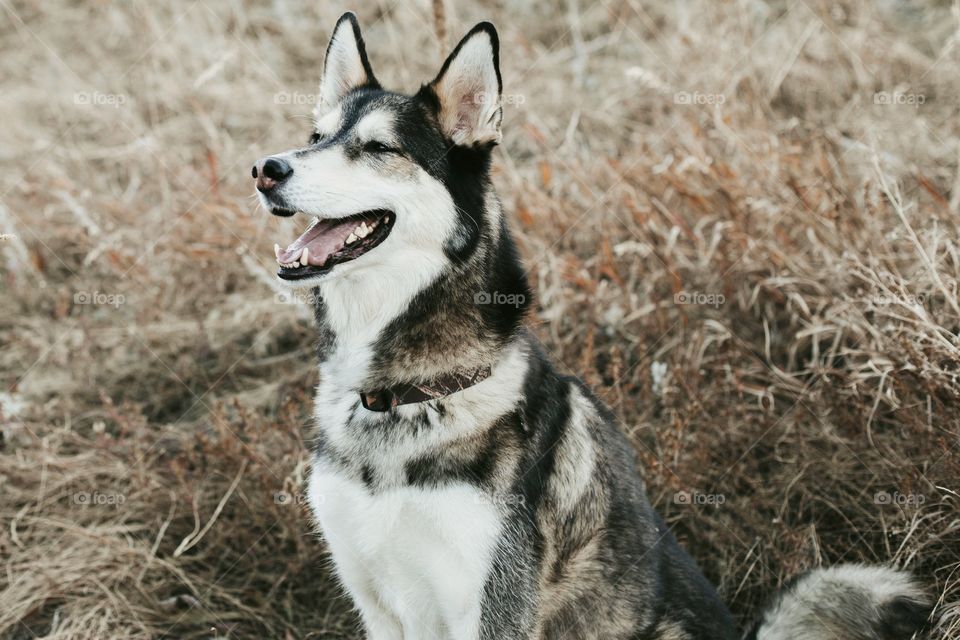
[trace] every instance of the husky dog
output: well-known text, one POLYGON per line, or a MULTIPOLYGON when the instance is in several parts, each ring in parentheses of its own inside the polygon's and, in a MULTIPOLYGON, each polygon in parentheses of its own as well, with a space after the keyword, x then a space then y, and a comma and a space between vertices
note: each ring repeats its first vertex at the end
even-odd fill
MULTIPOLYGON (((716 592, 649 505, 631 446, 609 411, 578 379, 559 374, 522 324, 532 296, 502 209, 490 183, 491 152, 501 138, 499 42, 492 24, 478 23, 453 50, 434 80, 411 96, 384 90, 374 76, 355 15, 348 13, 338 21, 327 49, 313 128, 306 145, 261 159, 252 171, 264 207, 277 216, 303 215, 311 221, 306 231, 286 248, 275 245, 280 281, 312 290, 318 329, 319 374, 308 500, 343 585, 358 608, 368 637, 374 640, 486 639, 711 640, 737 638, 730 614, 716 592)), ((850 565, 808 573, 778 595, 747 637, 763 640, 906 639, 923 623, 930 607, 908 575, 891 569, 850 565)))

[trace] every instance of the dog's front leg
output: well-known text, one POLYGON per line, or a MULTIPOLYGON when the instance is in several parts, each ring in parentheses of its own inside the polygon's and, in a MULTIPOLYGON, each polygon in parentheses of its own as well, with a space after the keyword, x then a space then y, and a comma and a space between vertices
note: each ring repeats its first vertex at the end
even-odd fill
POLYGON ((349 595, 360 614, 367 640, 405 640, 403 628, 399 619, 386 607, 382 604, 378 595, 373 586, 371 573, 368 569, 368 565, 347 546, 343 539, 326 533, 327 542, 333 552, 334 567, 342 585, 349 595))
POLYGON ((362 586, 365 580, 359 579, 359 572, 355 572, 350 578, 345 578, 341 568, 341 580, 360 613, 367 640, 405 640, 405 635, 400 621, 385 608, 380 603, 377 596, 372 590, 362 586))
POLYGON ((479 634, 480 608, 478 605, 475 610, 470 611, 466 616, 461 617, 451 624, 447 624, 450 628, 450 637, 454 640, 479 640, 479 634))
POLYGON ((356 565, 341 557, 337 564, 342 583, 346 588, 360 613, 361 619, 363 623, 367 640, 405 640, 405 635, 400 621, 386 608, 381 603, 377 595, 369 585, 368 576, 365 575, 364 568, 356 565))
POLYGON ((404 636, 398 622, 391 616, 375 609, 365 608, 361 607, 361 616, 363 623, 367 640, 404 640, 404 636))

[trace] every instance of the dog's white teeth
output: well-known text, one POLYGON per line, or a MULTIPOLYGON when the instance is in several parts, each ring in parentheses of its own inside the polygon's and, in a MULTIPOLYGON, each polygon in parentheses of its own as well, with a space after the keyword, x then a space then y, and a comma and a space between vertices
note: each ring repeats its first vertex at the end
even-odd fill
POLYGON ((371 224, 370 229, 371 231, 375 229, 377 226, 378 225, 378 221, 373 221, 371 224))
POLYGON ((275 242, 274 249, 276 258, 279 259, 279 256, 281 252, 281 248, 278 243, 277 245, 275 242))
POLYGON ((357 237, 361 238, 365 238, 369 233, 369 231, 364 221, 353 232, 357 237))
POLYGON ((308 263, 309 255, 308 248, 304 247, 299 261, 302 266, 306 266, 308 263))
POLYGON ((353 233, 351 233, 347 236, 346 240, 346 244, 351 244, 357 240, 357 236, 353 233))
POLYGON ((388 214, 386 215, 385 215, 383 219, 384 223, 389 223, 390 221, 390 215, 388 214))

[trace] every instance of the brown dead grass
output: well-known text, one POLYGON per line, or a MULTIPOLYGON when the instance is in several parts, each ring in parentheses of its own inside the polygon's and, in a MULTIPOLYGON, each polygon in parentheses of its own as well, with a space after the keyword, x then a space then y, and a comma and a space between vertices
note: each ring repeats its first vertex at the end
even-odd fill
MULTIPOLYGON (((538 298, 532 323, 561 366, 582 376, 614 407, 635 442, 652 498, 742 620, 750 617, 782 580, 808 566, 848 561, 890 562, 913 569, 942 603, 934 638, 960 638, 960 385, 958 83, 960 8, 950 2, 698 1, 657 5, 630 0, 569 1, 511 6, 447 3, 448 39, 484 17, 501 28, 507 119, 495 177, 514 223, 538 298), (677 504, 673 496, 682 491, 724 496, 721 506, 677 504), (677 305, 680 292, 706 296, 715 304, 677 305), (880 492, 915 498, 909 504, 876 504, 880 492), (878 92, 894 93, 897 104, 876 104, 878 92)), ((299 501, 313 372, 311 322, 305 309, 278 300, 270 282, 273 238, 293 236, 295 225, 256 212, 247 171, 254 158, 303 140, 328 31, 343 8, 309 1, 265 6, 251 2, 79 3, 1 1, 0 227, 4 267, 0 313, 3 439, 0 443, 0 636, 16 638, 359 637, 349 604, 338 591, 299 501), (79 304, 95 293, 108 304, 79 304)), ((431 2, 402 0, 358 6, 378 76, 394 87, 411 91, 439 65, 431 2)))

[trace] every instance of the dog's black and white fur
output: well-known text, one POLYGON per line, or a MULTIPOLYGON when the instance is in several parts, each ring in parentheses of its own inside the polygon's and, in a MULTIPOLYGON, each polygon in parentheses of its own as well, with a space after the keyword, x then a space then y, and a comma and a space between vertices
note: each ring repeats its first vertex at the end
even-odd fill
MULTIPOLYGON (((327 52, 310 143, 259 163, 261 202, 279 216, 300 213, 330 226, 372 211, 382 223, 375 246, 344 254, 361 230, 340 241, 331 256, 293 262, 277 246, 280 279, 315 291, 320 379, 315 396, 316 435, 308 489, 309 502, 343 584, 359 611, 368 637, 374 640, 485 639, 731 639, 738 636, 725 605, 649 504, 632 449, 610 413, 578 379, 559 374, 522 325, 531 294, 489 175, 492 149, 501 139, 499 44, 494 26, 481 22, 458 44, 434 80, 411 97, 384 90, 374 77, 355 16, 346 13, 336 25, 327 52), (442 375, 492 366, 492 375, 478 384, 441 398, 377 412, 362 407, 359 393, 405 383, 428 383, 442 375)), ((906 639, 922 624, 929 607, 910 577, 893 569, 849 565, 807 573, 781 592, 748 635, 761 640, 906 639)))

